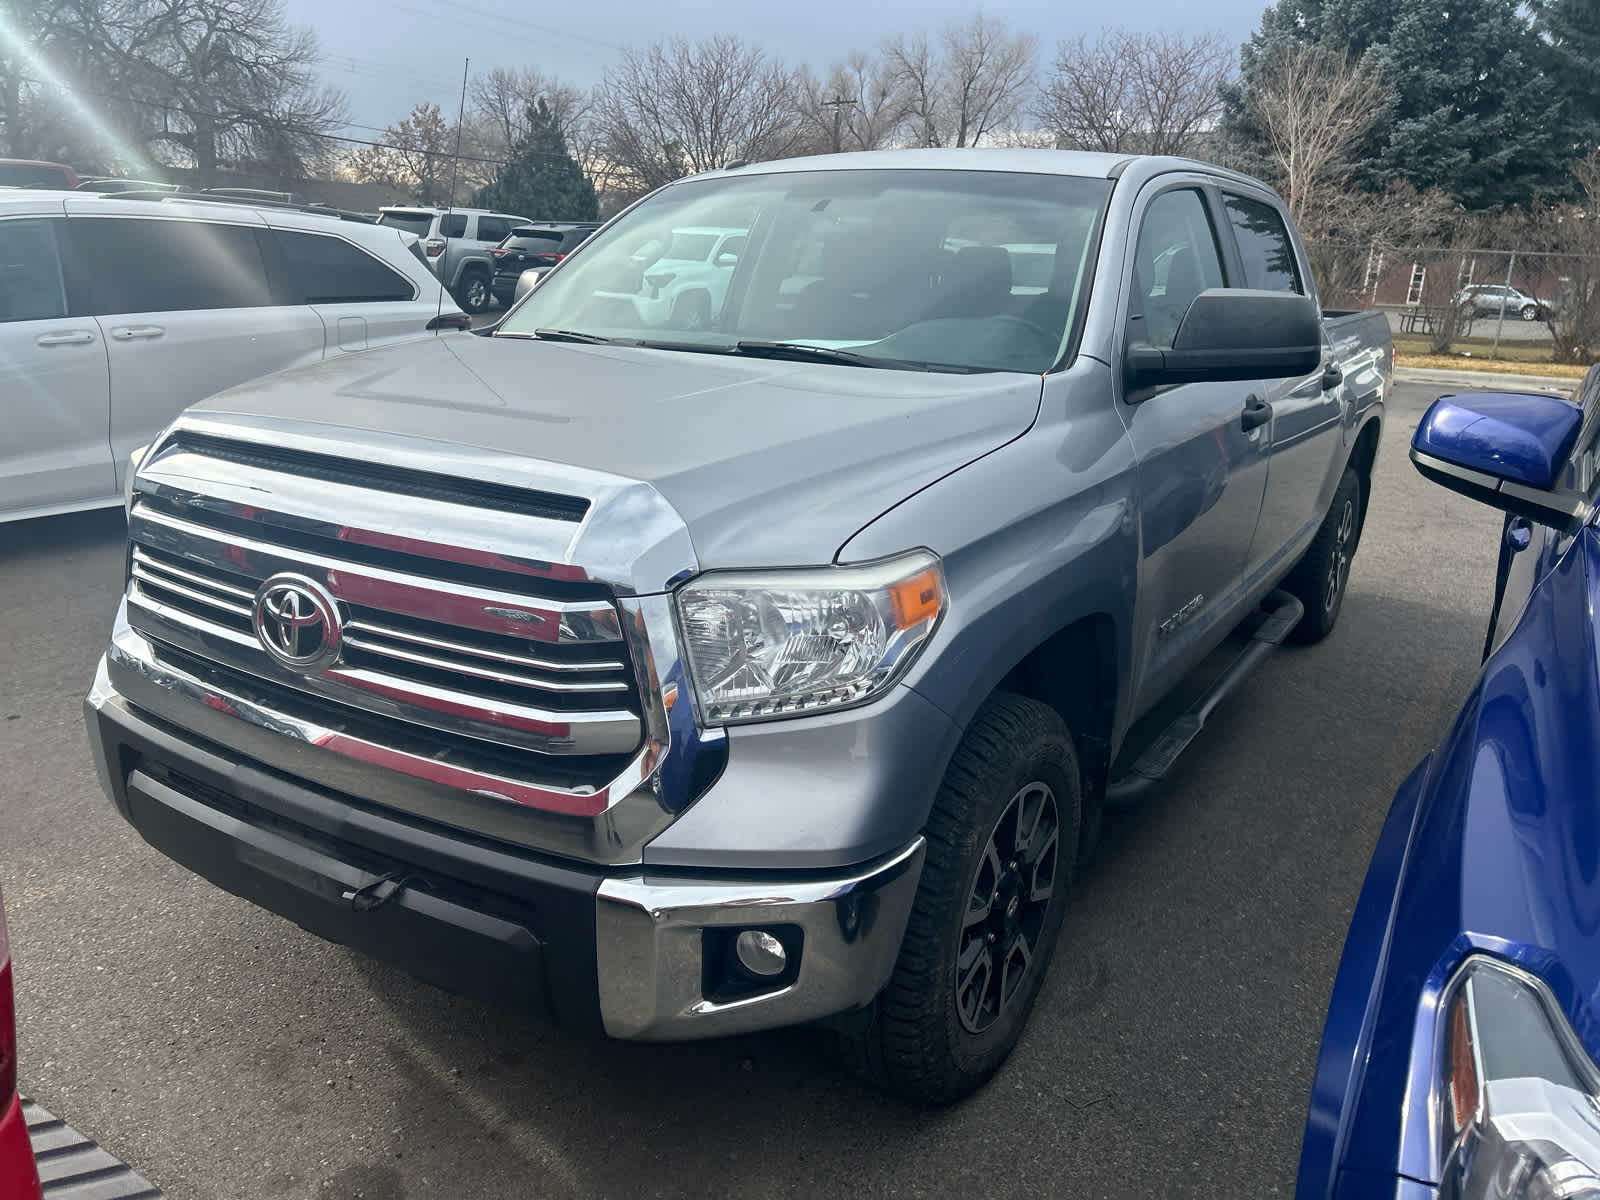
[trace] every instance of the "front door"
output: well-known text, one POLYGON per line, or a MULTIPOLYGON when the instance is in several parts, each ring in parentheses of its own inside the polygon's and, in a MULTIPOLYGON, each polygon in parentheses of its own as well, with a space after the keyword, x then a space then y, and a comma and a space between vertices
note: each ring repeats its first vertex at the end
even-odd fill
POLYGON ((70 316, 60 246, 64 218, 32 215, 0 219, 0 430, 0 519, 84 507, 115 499, 119 493, 108 440, 109 404, 107 350, 93 318, 70 316))
MULTIPOLYGON (((1243 416, 1250 388, 1236 383, 1200 383, 1170 387, 1150 393, 1125 393, 1123 413, 1138 461, 1141 562, 1135 650, 1140 682, 1137 708, 1164 692, 1224 636, 1238 615, 1247 553, 1261 507, 1267 473, 1261 428, 1246 430, 1243 416)), ((1169 186, 1145 202, 1127 285, 1126 343, 1169 348, 1190 302, 1204 290, 1228 286, 1208 193, 1196 186, 1169 186)))

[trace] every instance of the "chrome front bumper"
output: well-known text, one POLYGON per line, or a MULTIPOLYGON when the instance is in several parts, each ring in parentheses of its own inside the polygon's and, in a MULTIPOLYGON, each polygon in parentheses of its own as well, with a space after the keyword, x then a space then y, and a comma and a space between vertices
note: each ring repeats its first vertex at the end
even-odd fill
POLYGON ((887 862, 870 870, 834 878, 799 881, 726 882, 680 879, 610 878, 601 884, 597 900, 597 951, 602 1015, 606 1032, 615 1038, 677 1040, 732 1034, 803 1023, 867 1004, 885 986, 893 970, 918 886, 926 842, 920 837, 887 862), (785 929, 798 932, 799 960, 792 979, 772 989, 725 1000, 706 996, 708 936, 749 929, 785 929))
POLYGON ((866 1004, 884 987, 894 967, 920 878, 925 848, 921 837, 870 866, 828 873, 671 873, 648 869, 568 865, 451 838, 443 827, 341 800, 338 794, 238 752, 224 735, 251 727, 235 717, 206 738, 142 709, 118 688, 103 659, 84 708, 101 785, 123 814, 154 846, 218 884, 329 938, 391 960, 449 989, 519 997, 562 1020, 624 1039, 674 1041, 741 1033, 816 1020, 866 1004), (775 931, 790 950, 790 969, 771 983, 742 975, 724 952, 741 930, 775 931), (453 974, 439 975, 439 957, 414 948, 442 943, 460 948, 453 974), (379 893, 384 903, 363 907, 353 898, 379 893))

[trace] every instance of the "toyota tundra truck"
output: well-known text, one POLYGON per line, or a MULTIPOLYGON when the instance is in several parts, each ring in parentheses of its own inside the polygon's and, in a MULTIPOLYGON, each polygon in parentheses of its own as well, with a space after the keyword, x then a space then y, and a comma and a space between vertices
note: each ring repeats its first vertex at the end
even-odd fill
POLYGON ((233 388, 191 409, 140 454, 129 478, 127 588, 85 709, 106 792, 149 844, 229 891, 452 990, 488 994, 620 1039, 691 1039, 814 1022, 874 1081, 917 1104, 950 1103, 989 1078, 1020 1036, 1106 806, 1131 804, 1160 781, 1227 692, 1280 643, 1319 641, 1335 626, 1366 509, 1393 352, 1381 314, 1323 314, 1305 252, 1282 201, 1263 183, 1191 160, 1057 152, 947 150, 857 154, 734 166, 664 186, 601 229, 492 329, 355 354, 233 388), (710 226, 748 231, 716 309, 691 322, 628 299, 639 247, 710 226))

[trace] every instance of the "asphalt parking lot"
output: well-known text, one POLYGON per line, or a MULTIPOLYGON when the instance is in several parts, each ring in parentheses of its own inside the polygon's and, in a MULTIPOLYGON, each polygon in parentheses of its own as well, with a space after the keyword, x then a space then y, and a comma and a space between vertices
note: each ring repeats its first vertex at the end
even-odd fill
POLYGON ((1224 707, 1159 796, 1109 823, 1103 850, 1081 886, 1032 1024, 1006 1070, 966 1104, 932 1115, 901 1108, 835 1073, 804 1030, 677 1047, 589 1041, 423 985, 214 889, 150 850, 102 800, 86 752, 79 707, 116 606, 124 558, 118 512, 0 526, 0 863, 18 970, 22 1089, 181 1200, 239 1198, 705 1196, 1257 1196, 1292 1193, 1310 1075, 1344 929, 1392 791, 1445 726, 1475 676, 1490 598, 1498 515, 1422 481, 1404 451, 1424 404, 1448 387, 1403 384, 1392 401, 1369 518, 1338 629, 1322 646, 1281 651, 1224 707))

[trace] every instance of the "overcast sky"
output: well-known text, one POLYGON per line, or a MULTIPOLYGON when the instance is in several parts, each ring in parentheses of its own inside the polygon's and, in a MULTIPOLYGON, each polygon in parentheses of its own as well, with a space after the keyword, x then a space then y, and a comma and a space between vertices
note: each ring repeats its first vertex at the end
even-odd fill
MULTIPOLYGON (((324 53, 327 81, 348 93, 351 122, 380 128, 403 117, 415 102, 436 102, 453 120, 464 58, 471 58, 471 70, 534 65, 583 87, 596 83, 623 47, 681 35, 692 40, 723 31, 751 40, 792 64, 808 63, 820 72, 853 49, 869 49, 897 33, 931 32, 972 15, 974 5, 956 0, 807 0, 781 4, 733 3, 728 0, 597 0, 593 3, 532 4, 522 0, 284 0, 288 19, 316 30, 324 53)), ((1267 0, 1215 0, 1200 6, 1189 0, 1131 0, 1123 4, 1063 4, 1056 0, 1015 0, 985 11, 1039 36, 1042 60, 1049 61, 1059 39, 1094 34, 1108 22, 1141 31, 1220 32, 1241 43, 1257 25, 1267 0)))

